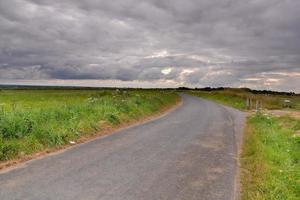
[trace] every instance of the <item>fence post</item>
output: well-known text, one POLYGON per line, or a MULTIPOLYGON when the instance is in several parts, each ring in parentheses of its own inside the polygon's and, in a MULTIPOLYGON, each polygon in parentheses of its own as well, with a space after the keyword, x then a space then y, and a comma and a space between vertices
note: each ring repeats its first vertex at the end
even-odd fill
POLYGON ((258 114, 261 110, 261 101, 260 100, 256 100, 256 111, 258 114))
POLYGON ((248 111, 251 107, 251 102, 250 98, 247 98, 246 101, 246 109, 248 109, 248 111))

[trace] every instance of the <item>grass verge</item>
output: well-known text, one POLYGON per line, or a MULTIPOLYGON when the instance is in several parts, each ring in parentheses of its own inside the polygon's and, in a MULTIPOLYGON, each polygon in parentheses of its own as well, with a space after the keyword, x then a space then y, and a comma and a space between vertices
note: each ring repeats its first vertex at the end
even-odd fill
POLYGON ((244 142, 241 159, 241 168, 242 200, 267 200, 271 199, 278 200, 293 200, 300 199, 300 137, 296 133, 300 128, 300 121, 286 116, 284 117, 272 117, 262 114, 249 117, 247 126, 244 137, 244 142))
POLYGON ((51 149, 59 149, 70 143, 70 141, 77 141, 122 126, 120 125, 130 124, 146 117, 150 116, 176 104, 179 99, 175 92, 159 90, 2 90, 0 94, 0 162, 3 163, 15 159, 20 159, 25 158, 37 152, 41 152, 51 149))

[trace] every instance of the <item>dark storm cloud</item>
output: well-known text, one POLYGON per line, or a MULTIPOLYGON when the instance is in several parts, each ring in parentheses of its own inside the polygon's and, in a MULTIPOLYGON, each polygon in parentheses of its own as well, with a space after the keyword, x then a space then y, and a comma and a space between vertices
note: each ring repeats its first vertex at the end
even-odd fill
POLYGON ((50 1, 34 0, 0 0, 0 79, 95 79, 104 80, 115 79, 125 81, 172 81, 179 84, 197 86, 245 86, 285 90, 298 90, 295 84, 300 84, 300 29, 299 20, 300 1, 288 0, 252 0, 248 1, 230 0, 150 0, 146 1, 134 0, 124 0, 104 1, 96 0, 54 0, 50 1), (294 80, 293 85, 287 80, 294 80))

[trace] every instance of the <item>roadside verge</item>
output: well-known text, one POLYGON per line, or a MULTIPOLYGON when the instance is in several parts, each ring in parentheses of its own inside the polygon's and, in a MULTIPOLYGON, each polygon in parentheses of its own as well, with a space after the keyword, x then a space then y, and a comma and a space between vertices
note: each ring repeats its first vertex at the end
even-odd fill
POLYGON ((12 160, 6 161, 0 163, 0 173, 4 173, 17 167, 25 163, 30 160, 43 158, 45 156, 59 153, 76 146, 85 143, 89 142, 100 137, 104 137, 124 129, 135 126, 155 120, 160 118, 170 113, 178 108, 182 105, 182 99, 178 94, 175 104, 168 105, 163 107, 157 111, 151 114, 142 117, 137 119, 129 120, 125 122, 121 122, 117 125, 113 126, 107 123, 101 124, 101 131, 96 132, 92 134, 83 135, 76 140, 64 145, 57 147, 52 148, 48 148, 42 151, 36 153, 12 160))

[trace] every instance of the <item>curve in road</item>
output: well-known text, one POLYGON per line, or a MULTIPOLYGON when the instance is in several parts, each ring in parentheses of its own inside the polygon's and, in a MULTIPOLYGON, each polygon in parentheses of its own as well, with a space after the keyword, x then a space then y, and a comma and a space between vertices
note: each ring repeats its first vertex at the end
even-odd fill
POLYGON ((11 200, 23 199, 30 200, 57 200, 61 199, 66 200, 82 199, 87 200, 138 200, 142 199, 149 200, 168 199, 172 200, 231 199, 235 199, 235 183, 237 168, 237 160, 238 148, 241 138, 245 115, 239 111, 218 105, 209 101, 183 94, 183 106, 163 117, 149 122, 119 131, 115 133, 72 148, 61 153, 28 162, 22 167, 0 174, 0 199, 11 200))

